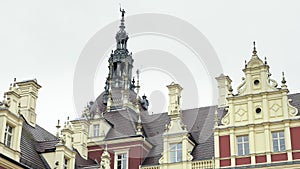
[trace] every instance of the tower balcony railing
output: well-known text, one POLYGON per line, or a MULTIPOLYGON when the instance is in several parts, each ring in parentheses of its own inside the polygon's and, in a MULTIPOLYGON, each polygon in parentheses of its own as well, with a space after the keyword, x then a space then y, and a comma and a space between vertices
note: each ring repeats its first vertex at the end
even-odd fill
MULTIPOLYGON (((206 160, 196 161, 192 161, 192 163, 190 163, 191 165, 190 167, 188 167, 190 169, 190 168, 191 167, 191 169, 210 169, 214 169, 214 162, 211 158, 211 160, 206 160)), ((141 169, 160 169, 162 168, 161 165, 156 165, 154 166, 143 166, 139 168, 141 169)), ((171 169, 172 167, 171 165, 173 164, 170 164, 170 167, 167 167, 171 169)))
POLYGON ((202 160, 200 161, 193 161, 192 164, 192 169, 214 169, 214 161, 212 160, 202 160))

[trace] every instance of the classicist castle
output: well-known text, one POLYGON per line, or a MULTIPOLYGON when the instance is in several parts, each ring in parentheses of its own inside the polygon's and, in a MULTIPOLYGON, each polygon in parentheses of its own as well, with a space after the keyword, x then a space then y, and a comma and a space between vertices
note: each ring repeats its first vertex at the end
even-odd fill
POLYGON ((81 117, 75 120, 68 120, 62 124, 58 120, 57 127, 57 133, 53 135, 38 125, 36 121, 36 108, 38 93, 41 87, 36 80, 14 81, 4 93, 4 100, 0 102, 0 169, 160 169, 177 169, 260 168, 280 169, 285 168, 300 168, 300 94, 289 94, 284 73, 279 81, 272 79, 267 61, 260 58, 254 44, 254 48, 249 60, 243 69, 244 77, 237 89, 237 93, 233 93, 230 77, 222 74, 216 78, 218 86, 218 105, 185 110, 181 109, 182 99, 188 100, 193 98, 182 98, 181 93, 183 89, 180 84, 172 83, 167 86, 169 93, 168 111, 157 114, 148 114, 149 101, 145 95, 140 96, 139 71, 136 72, 137 78, 133 78, 134 57, 127 47, 128 35, 125 29, 124 10, 120 10, 122 15, 119 30, 116 34, 116 47, 112 52, 108 60, 109 72, 105 80, 105 89, 97 98, 86 106, 81 117))

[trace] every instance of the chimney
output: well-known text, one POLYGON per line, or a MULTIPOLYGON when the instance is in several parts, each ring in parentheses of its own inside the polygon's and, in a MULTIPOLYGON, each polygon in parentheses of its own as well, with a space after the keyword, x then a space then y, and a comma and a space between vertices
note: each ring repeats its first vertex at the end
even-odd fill
POLYGON ((178 84, 175 84, 173 81, 171 84, 167 86, 169 90, 169 101, 168 114, 171 118, 175 118, 180 116, 181 104, 181 92, 183 88, 178 84))
POLYGON ((226 98, 228 97, 229 91, 231 87, 231 83, 232 81, 229 76, 225 76, 224 74, 219 75, 221 76, 214 78, 217 80, 218 86, 218 107, 225 107, 227 105, 227 101, 226 98))
POLYGON ((21 113, 27 122, 29 124, 34 127, 35 127, 36 123, 36 103, 38 96, 38 90, 42 87, 37 83, 36 79, 32 80, 29 80, 15 83, 18 85, 18 86, 21 92, 20 93, 21 98, 20 99, 20 115, 21 113))
POLYGON ((73 137, 72 136, 74 133, 73 127, 70 122, 69 120, 69 116, 67 119, 67 123, 66 121, 64 127, 61 131, 62 136, 62 140, 65 146, 71 149, 72 149, 73 145, 73 139, 72 139, 73 137))
POLYGON ((16 83, 16 77, 14 80, 14 83, 10 85, 9 90, 10 91, 5 92, 4 97, 6 98, 4 98, 7 102, 7 106, 8 106, 10 111, 16 115, 18 115, 19 108, 20 96, 20 90, 17 88, 16 83))
POLYGON ((73 143, 73 147, 78 151, 81 156, 82 157, 87 160, 88 156, 87 144, 88 134, 88 121, 84 120, 73 120, 72 123, 74 131, 73 135, 72 137, 74 138, 73 143))

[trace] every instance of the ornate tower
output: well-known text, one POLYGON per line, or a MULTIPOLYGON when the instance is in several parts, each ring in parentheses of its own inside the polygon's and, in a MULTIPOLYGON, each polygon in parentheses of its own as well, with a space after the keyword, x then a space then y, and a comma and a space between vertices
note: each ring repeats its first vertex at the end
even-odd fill
MULTIPOLYGON (((108 61, 109 63, 109 73, 106 81, 105 92, 103 96, 103 103, 106 104, 109 98, 109 90, 119 89, 124 90, 122 94, 129 89, 132 90, 135 88, 134 82, 135 84, 134 78, 131 83, 132 75, 133 61, 131 52, 130 54, 127 48, 127 42, 129 38, 127 33, 125 30, 125 18, 124 20, 125 11, 124 9, 120 10, 121 14, 121 22, 119 27, 120 29, 117 33, 115 37, 117 45, 115 50, 112 50, 112 52, 108 61)), ((126 94, 122 96, 126 98, 126 94)))

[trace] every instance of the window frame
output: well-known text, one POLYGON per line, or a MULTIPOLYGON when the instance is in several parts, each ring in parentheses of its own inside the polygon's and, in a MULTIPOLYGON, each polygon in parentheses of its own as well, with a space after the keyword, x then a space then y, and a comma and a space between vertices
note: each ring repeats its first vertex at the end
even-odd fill
MULTIPOLYGON (((119 151, 115 151, 114 156, 114 169, 119 169, 118 166, 118 161, 124 162, 124 160, 126 160, 125 163, 126 161, 125 168, 125 169, 129 169, 129 150, 117 150, 119 151), (126 159, 125 158, 120 160, 118 158, 119 155, 121 155, 124 154, 126 155, 126 159)), ((121 169, 123 169, 122 167, 121 169)))
POLYGON ((278 152, 282 152, 286 151, 285 135, 284 131, 273 131, 272 133, 271 131, 272 141, 273 152, 277 153, 278 152), (275 150, 275 147, 278 147, 277 148, 277 150, 275 150), (282 133, 282 136, 279 135, 282 133), (274 142, 276 143, 276 146, 275 145, 274 142), (283 145, 281 144, 282 142, 283 144, 283 145), (273 136, 275 135, 276 137, 273 136))
POLYGON ((183 155, 182 150, 183 150, 182 147, 182 143, 172 143, 168 146, 170 146, 170 155, 169 159, 170 163, 174 163, 181 162, 183 161, 182 153, 183 155), (172 153, 173 151, 175 155, 173 158, 172 153), (180 148, 179 146, 180 144, 180 148))
POLYGON ((65 157, 64 158, 63 165, 63 169, 68 169, 69 168, 70 160, 69 158, 65 157))
POLYGON ((236 141, 237 151, 237 155, 240 156, 248 156, 250 153, 249 140, 249 136, 247 135, 239 135, 241 136, 236 136, 236 141), (241 141, 239 141, 239 138, 241 138, 241 141), (241 146, 241 147, 239 146, 240 144, 241 146))
POLYGON ((13 135, 14 135, 13 133, 14 127, 9 124, 6 124, 6 125, 4 133, 4 145, 10 148, 14 147, 13 146, 13 135), (9 129, 10 127, 10 133, 9 131, 8 127, 9 129))
POLYGON ((93 124, 93 137, 99 137, 100 135, 100 124, 93 124), (96 127, 97 125, 97 129, 96 131, 96 127))

